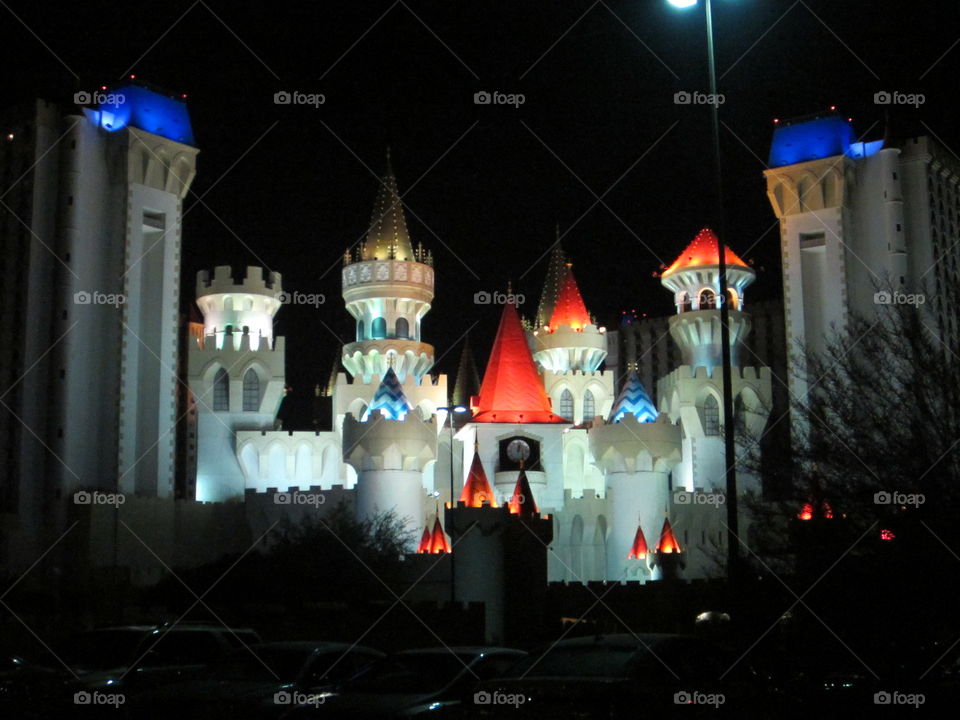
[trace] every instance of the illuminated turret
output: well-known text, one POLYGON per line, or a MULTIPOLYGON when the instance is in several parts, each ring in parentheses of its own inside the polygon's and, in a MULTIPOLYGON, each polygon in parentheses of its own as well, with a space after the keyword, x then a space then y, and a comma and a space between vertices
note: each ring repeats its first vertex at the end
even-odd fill
POLYGON ((348 311, 356 319, 356 341, 343 347, 343 366, 355 377, 360 377, 364 383, 370 383, 373 375, 383 375, 388 368, 393 368, 403 383, 409 374, 418 379, 430 370, 434 361, 434 347, 421 341, 421 321, 430 309, 434 294, 434 275, 432 255, 421 247, 413 248, 407 228, 402 203, 388 155, 388 168, 378 195, 366 238, 352 255, 348 251, 342 273, 343 297, 348 311))

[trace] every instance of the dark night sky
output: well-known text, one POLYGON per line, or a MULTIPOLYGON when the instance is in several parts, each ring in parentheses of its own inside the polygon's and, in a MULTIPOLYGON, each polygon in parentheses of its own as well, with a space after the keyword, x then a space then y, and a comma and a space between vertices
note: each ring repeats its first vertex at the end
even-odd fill
MULTIPOLYGON (((116 83, 127 72, 172 92, 187 92, 200 153, 198 176, 185 203, 183 277, 188 298, 198 269, 220 264, 263 264, 282 273, 286 289, 327 294, 327 304, 318 310, 284 308, 278 330, 288 337, 288 379, 301 399, 328 375, 336 343, 354 336, 339 296, 339 258, 367 227, 378 183, 366 168, 381 171, 388 143, 402 193, 416 183, 405 199, 412 235, 435 253, 438 294, 423 333, 437 347, 440 371, 454 371, 461 333, 478 320, 472 341, 482 367, 499 312, 472 303, 475 291, 502 289, 510 277, 534 309, 557 222, 568 250, 589 309, 610 327, 624 308, 652 314, 669 313, 669 295, 651 274, 673 260, 710 216, 713 189, 708 109, 673 104, 677 90, 707 90, 703 8, 678 13, 661 0, 494 2, 219 2, 121 3, 93 1, 59 5, 17 2, 0 9, 5 105, 40 96, 67 102, 75 90, 116 83), (327 102, 320 108, 273 105, 275 91, 324 92, 327 102), (522 108, 474 105, 477 90, 524 93, 522 108), (620 177, 602 204, 591 205, 620 177)), ((890 110, 894 134, 914 133, 924 123, 948 146, 960 148, 955 80, 960 62, 958 3, 714 0, 723 148, 727 241, 762 272, 751 298, 774 297, 779 291, 778 231, 765 197, 763 170, 775 117, 789 118, 837 106, 869 140, 882 138, 884 119, 872 96, 879 90, 925 93, 924 106, 890 110)))

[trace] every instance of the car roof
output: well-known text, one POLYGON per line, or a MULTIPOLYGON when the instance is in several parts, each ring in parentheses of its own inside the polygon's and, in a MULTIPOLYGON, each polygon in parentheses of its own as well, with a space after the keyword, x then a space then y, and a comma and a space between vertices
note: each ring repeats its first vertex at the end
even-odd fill
POLYGON ((325 641, 293 640, 295 641, 275 641, 258 643, 251 646, 252 648, 275 649, 326 650, 356 650, 381 654, 385 654, 375 648, 343 642, 325 641))
POLYGON ((497 654, 510 654, 519 656, 528 654, 524 651, 513 648, 478 646, 455 646, 453 647, 416 648, 401 651, 395 654, 401 655, 420 654, 445 654, 449 653, 473 655, 479 655, 496 653, 497 654))
POLYGON ((699 640, 694 636, 690 635, 667 633, 640 633, 634 634, 623 633, 595 636, 587 636, 562 640, 554 644, 551 648, 576 647, 615 647, 638 648, 660 644, 666 641, 679 639, 684 640, 699 640))

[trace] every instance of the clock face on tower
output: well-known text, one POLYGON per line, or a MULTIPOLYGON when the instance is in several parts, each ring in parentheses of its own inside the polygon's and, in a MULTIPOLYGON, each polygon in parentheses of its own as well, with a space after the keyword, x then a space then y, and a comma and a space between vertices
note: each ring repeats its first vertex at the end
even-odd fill
POLYGON ((499 440, 499 470, 506 471, 515 471, 523 468, 529 471, 540 471, 540 443, 537 439, 526 436, 513 436, 499 440))
POLYGON ((506 452, 509 459, 515 462, 527 461, 530 457, 531 449, 527 441, 517 438, 509 442, 506 452))

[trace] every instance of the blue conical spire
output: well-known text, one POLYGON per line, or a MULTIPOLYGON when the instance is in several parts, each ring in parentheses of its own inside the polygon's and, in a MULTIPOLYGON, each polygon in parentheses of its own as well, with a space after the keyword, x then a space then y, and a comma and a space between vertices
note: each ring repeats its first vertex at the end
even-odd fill
POLYGON ((363 418, 364 421, 373 413, 379 410, 387 419, 396 420, 403 420, 412 407, 403 393, 401 384, 395 372, 391 366, 386 372, 363 418))
POLYGON ((628 413, 632 415, 640 422, 655 422, 658 415, 656 408, 646 392, 637 374, 634 370, 628 377, 611 411, 610 422, 617 423, 628 413))

